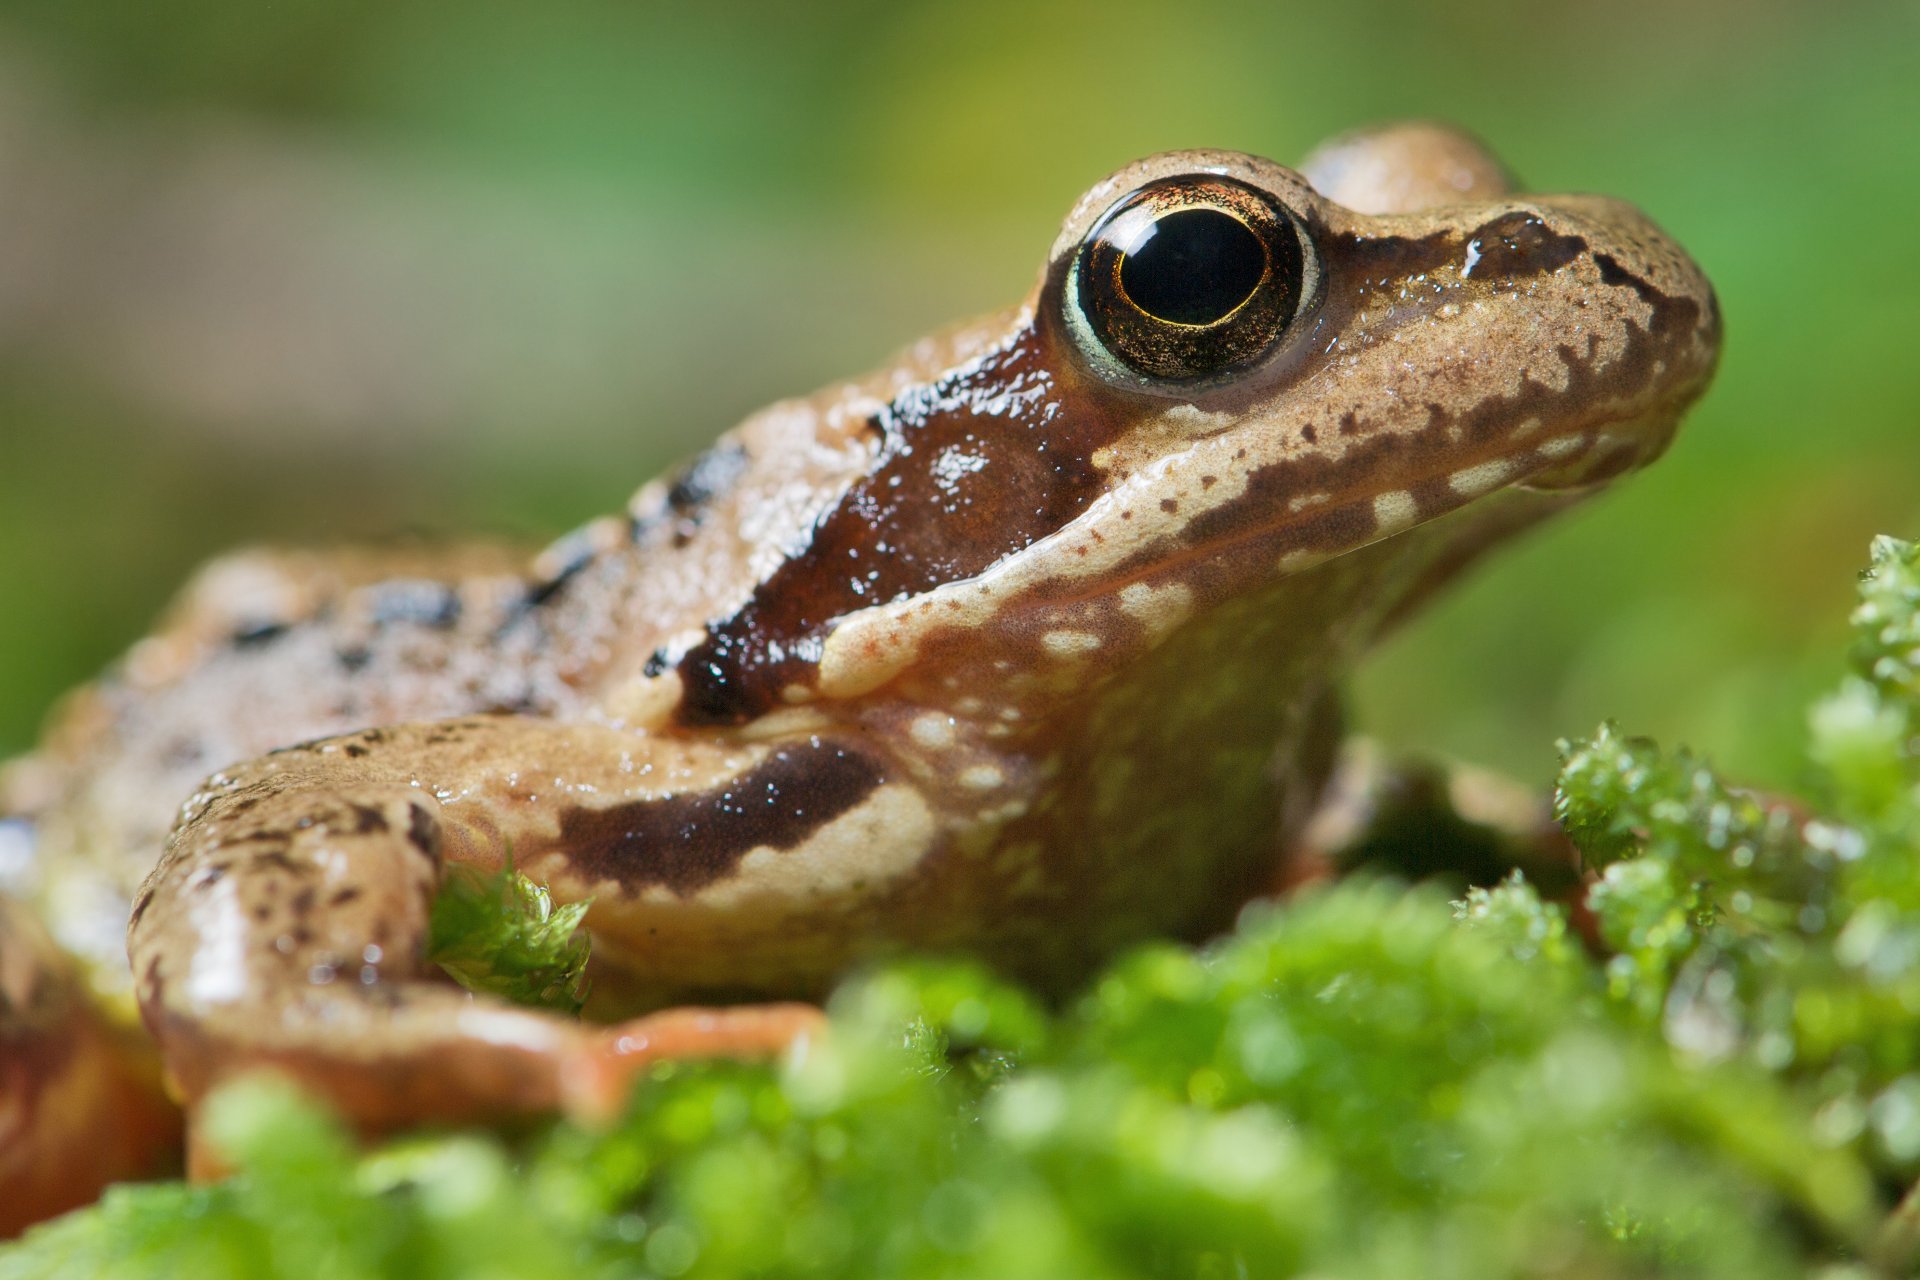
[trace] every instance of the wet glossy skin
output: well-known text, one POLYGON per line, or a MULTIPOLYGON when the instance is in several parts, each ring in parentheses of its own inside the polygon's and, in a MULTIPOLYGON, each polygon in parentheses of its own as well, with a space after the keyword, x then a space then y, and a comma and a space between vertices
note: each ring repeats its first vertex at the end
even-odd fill
POLYGON ((1632 208, 1603 198, 1510 196, 1497 164, 1457 135, 1414 125, 1332 143, 1295 171, 1236 153, 1186 152, 1145 159, 1094 186, 1069 215, 1032 296, 1012 310, 920 343, 876 375, 756 414, 681 473, 549 551, 526 577, 484 552, 455 565, 244 556, 207 570, 165 630, 69 707, 40 755, 14 768, 6 795, 38 833, 36 893, 66 943, 106 963, 125 919, 134 996, 189 1099, 238 1068, 267 1062, 296 1073, 372 1126, 604 1101, 643 1037, 705 1052, 776 1044, 806 1020, 778 1012, 600 1030, 469 998, 420 958, 425 916, 444 863, 516 861, 565 899, 591 895, 599 1011, 613 1017, 688 998, 812 996, 859 958, 905 948, 965 948, 1042 984, 1066 985, 1115 947, 1151 934, 1199 935, 1230 919, 1310 813, 1336 738, 1334 685, 1365 646, 1480 550, 1658 455, 1711 372, 1720 332, 1710 287, 1682 251, 1632 208), (1117 202, 1159 180, 1197 176, 1274 211, 1267 252, 1296 234, 1304 260, 1272 340, 1232 346, 1153 328, 1144 364, 1230 349, 1232 366, 1171 380, 1115 356, 1080 301, 1101 268, 1081 247, 1117 202))

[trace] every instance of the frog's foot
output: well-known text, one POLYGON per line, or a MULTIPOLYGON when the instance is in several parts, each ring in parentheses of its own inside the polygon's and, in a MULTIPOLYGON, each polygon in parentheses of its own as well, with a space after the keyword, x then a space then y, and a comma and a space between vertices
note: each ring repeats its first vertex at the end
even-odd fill
POLYGON ((1517 870, 1550 899, 1574 898, 1584 879, 1577 852, 1553 819, 1549 796, 1484 768, 1391 753, 1362 737, 1344 744, 1337 766, 1309 823, 1292 842, 1270 889, 1281 893, 1362 868, 1411 880, 1438 877, 1477 886, 1491 886, 1517 870))
POLYGON ((111 1023, 94 1003, 73 964, 60 954, 28 910, 0 896, 0 1238, 11 1237, 33 1223, 93 1200, 110 1181, 157 1174, 175 1165, 180 1145, 180 1115, 164 1095, 151 1050, 111 1023))
MULTIPOLYGON (((647 738, 608 729, 497 717, 377 730, 276 753, 217 776, 190 804, 134 905, 128 945, 143 1015, 161 1046, 170 1078, 191 1107, 228 1077, 259 1069, 276 1071, 326 1099, 368 1136, 420 1123, 484 1123, 563 1110, 597 1119, 616 1107, 621 1088, 648 1063, 667 1057, 766 1056, 818 1027, 818 1013, 785 1005, 718 1011, 675 1010, 611 1029, 469 993, 452 984, 425 955, 431 907, 446 861, 497 865, 509 848, 524 867, 564 847, 560 806, 631 795, 666 759, 647 738), (569 784, 521 785, 520 778, 562 778, 569 784)), ((677 776, 696 777, 700 761, 674 746, 677 776)))
POLYGON ((827 1025, 824 1013, 818 1007, 797 1002, 720 1008, 681 1007, 669 1009, 604 1029, 598 1043, 573 1063, 566 1077, 564 1104, 569 1115, 583 1123, 601 1125, 618 1114, 636 1076, 658 1063, 719 1058, 748 1060, 781 1056, 818 1038, 827 1025))
MULTIPOLYGON (((719 1008, 679 1007, 607 1027, 594 1028, 555 1055, 556 1106, 575 1123, 601 1129, 619 1117, 638 1077, 653 1066, 669 1062, 721 1059, 749 1061, 782 1056, 818 1037, 825 1029, 826 1017, 820 1008, 798 1002, 719 1008)), ((231 1171, 222 1152, 195 1124, 188 1132, 188 1175, 203 1183, 224 1177, 231 1171)), ((498 1118, 516 1099, 511 1096, 501 1099, 509 1104, 489 1118, 498 1118)), ((521 1092, 516 1100, 527 1101, 532 1095, 521 1092)), ((0 1193, 13 1184, 0 1181, 0 1193)))

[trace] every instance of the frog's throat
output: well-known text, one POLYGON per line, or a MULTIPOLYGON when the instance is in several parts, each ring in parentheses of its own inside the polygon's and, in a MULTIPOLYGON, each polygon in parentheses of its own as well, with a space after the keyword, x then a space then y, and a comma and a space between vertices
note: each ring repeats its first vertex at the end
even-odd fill
MULTIPOLYGON (((1277 854, 1309 816, 1331 763, 1338 728, 1333 688, 1363 650, 1478 554, 1578 497, 1510 489, 1409 532, 1219 602, 1169 633, 1155 650, 1110 669, 1095 696, 1085 681, 1058 681, 1059 703, 1050 707, 1024 700, 1006 679, 984 692, 990 737, 1026 759, 1025 774, 1036 788, 998 839, 996 865, 1012 862, 1016 898, 1021 856, 1047 850, 1048 919, 1073 918, 1075 944, 1096 955, 1147 933, 1201 935, 1228 924, 1234 907, 1270 882, 1277 854), (1017 721, 997 723, 1005 709, 1021 712, 1017 721)), ((1045 696, 1045 682, 1028 686, 1045 696)))

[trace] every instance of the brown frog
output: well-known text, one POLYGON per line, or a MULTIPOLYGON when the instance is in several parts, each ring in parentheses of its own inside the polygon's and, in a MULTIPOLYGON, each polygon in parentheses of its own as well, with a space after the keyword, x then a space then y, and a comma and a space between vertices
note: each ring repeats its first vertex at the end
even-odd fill
POLYGON ((123 974, 175 1088, 190 1104, 235 1071, 271 1065, 325 1095, 367 1128, 612 1104, 631 1068, 660 1054, 765 1052, 807 1031, 805 1007, 753 1003, 689 1012, 685 1001, 812 999, 854 962, 893 951, 954 948, 1056 989, 1132 940, 1218 930, 1263 883, 1313 808, 1335 752, 1337 683, 1367 646, 1482 550, 1658 456, 1714 368, 1721 328, 1710 286, 1681 249, 1632 207, 1601 197, 1519 195, 1476 143, 1435 126, 1406 125, 1336 140, 1293 170, 1244 154, 1192 150, 1142 159, 1093 186, 1069 214, 1031 295, 1012 309, 918 343, 877 374, 756 413, 689 465, 520 569, 487 552, 419 562, 256 552, 206 569, 161 631, 65 708, 41 751, 11 771, 7 802, 36 846, 24 891, 108 991, 123 974), (508 856, 561 900, 590 898, 598 1024, 472 997, 422 958, 429 907, 449 863, 498 867, 508 856))

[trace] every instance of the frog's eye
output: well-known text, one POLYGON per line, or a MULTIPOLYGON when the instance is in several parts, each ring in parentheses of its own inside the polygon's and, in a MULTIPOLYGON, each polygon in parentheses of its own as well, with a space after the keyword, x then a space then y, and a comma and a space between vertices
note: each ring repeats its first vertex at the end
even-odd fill
POLYGON ((1095 363, 1103 353, 1140 377, 1158 381, 1189 382, 1213 378, 1251 364, 1274 346, 1299 310, 1310 268, 1310 243, 1296 219, 1269 196, 1240 182, 1207 174, 1159 179, 1117 200, 1088 233, 1072 263, 1065 289, 1069 323, 1083 342, 1097 344, 1095 363))

